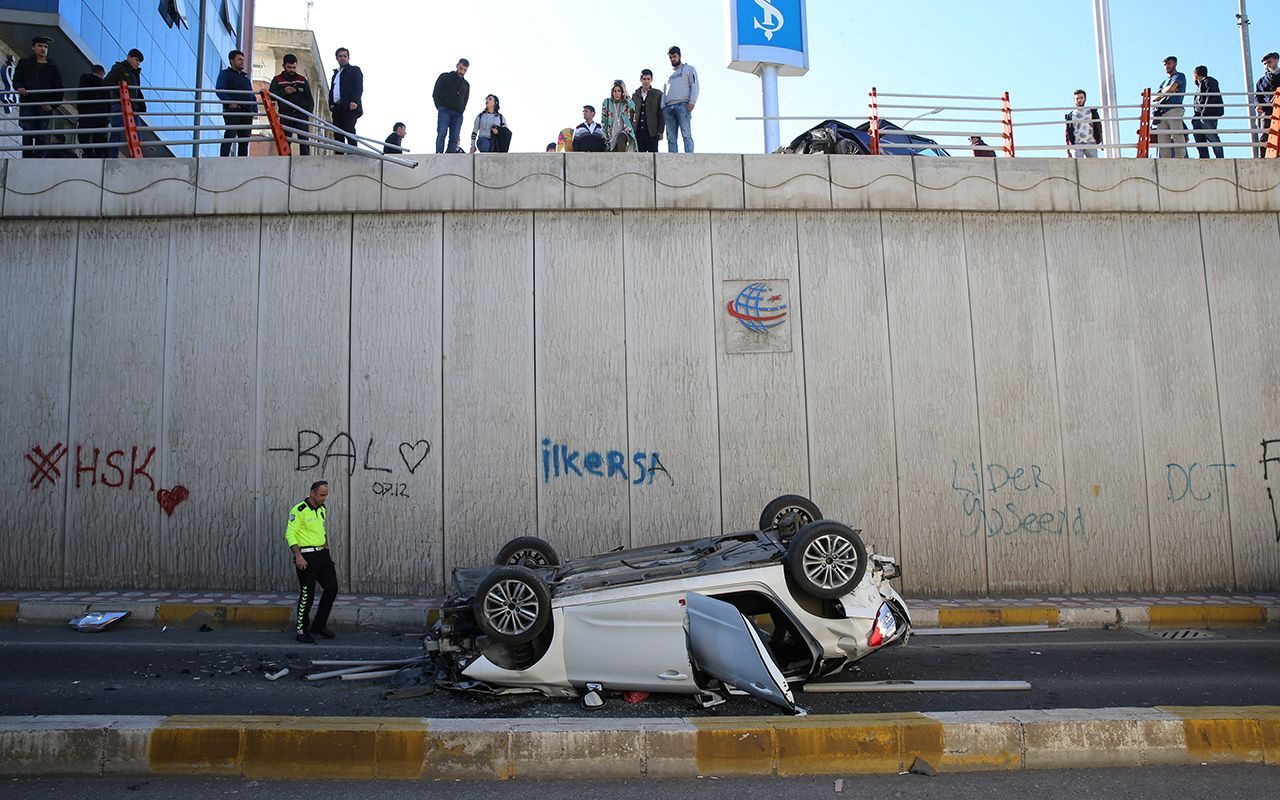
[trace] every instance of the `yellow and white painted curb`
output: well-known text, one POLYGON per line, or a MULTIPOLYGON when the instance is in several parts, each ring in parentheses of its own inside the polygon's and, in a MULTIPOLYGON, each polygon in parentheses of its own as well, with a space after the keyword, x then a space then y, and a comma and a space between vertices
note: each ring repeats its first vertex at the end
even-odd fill
POLYGON ((172 716, 0 717, 0 776, 105 775, 215 775, 275 778, 489 779, 691 777, 701 775, 805 775, 903 772, 919 757, 941 772, 1194 764, 1280 764, 1280 706, 1026 710, 840 715, 777 718, 478 720, 360 717, 172 716))
MULTIPOLYGON (((940 607, 912 607, 912 623, 918 628, 937 628, 1047 625, 1054 627, 1085 629, 1109 626, 1199 628, 1251 627, 1280 624, 1280 607, 1259 604, 1241 605, 1156 604, 1152 605, 1038 606, 940 607)), ((22 601, 0 603, 0 624, 41 625, 65 625, 69 619, 94 611, 129 611, 131 616, 120 624, 129 627, 230 628, 285 630, 293 628, 292 606, 274 605, 120 602, 77 602, 22 601)), ((428 628, 436 620, 437 608, 335 606, 330 621, 331 627, 347 630, 415 630, 428 628)))

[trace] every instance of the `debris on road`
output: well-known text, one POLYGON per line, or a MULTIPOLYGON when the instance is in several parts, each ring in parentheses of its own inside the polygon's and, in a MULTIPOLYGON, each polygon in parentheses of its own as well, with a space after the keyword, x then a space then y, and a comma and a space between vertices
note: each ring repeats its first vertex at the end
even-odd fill
POLYGON ((103 612, 90 612, 82 617, 69 620, 69 624, 74 630, 84 632, 94 632, 103 630, 129 616, 130 611, 113 611, 103 612))
POLYGON ((275 681, 289 674, 290 670, 287 666, 275 672, 267 673, 265 676, 268 681, 275 681))

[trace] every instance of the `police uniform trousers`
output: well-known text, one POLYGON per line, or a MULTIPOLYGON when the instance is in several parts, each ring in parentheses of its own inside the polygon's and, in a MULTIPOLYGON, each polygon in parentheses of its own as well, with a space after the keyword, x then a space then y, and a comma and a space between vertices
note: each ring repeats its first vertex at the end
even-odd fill
POLYGON ((328 549, 301 553, 308 566, 306 570, 296 570, 300 588, 296 609, 295 624, 298 633, 309 632, 315 628, 327 628, 327 622, 337 591, 336 569, 328 549), (320 599, 315 608, 314 622, 309 621, 314 600, 317 583, 322 590, 320 599))

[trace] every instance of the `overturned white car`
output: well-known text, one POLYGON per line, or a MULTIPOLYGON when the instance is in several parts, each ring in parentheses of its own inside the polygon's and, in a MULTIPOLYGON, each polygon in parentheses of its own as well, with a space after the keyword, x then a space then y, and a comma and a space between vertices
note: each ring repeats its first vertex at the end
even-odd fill
POLYGON ((762 512, 760 529, 561 561, 545 540, 523 536, 502 547, 495 565, 454 570, 454 589, 424 645, 438 687, 489 692, 536 691, 552 696, 575 697, 591 691, 649 691, 694 695, 706 707, 723 701, 723 692, 744 692, 801 715, 790 687, 830 674, 889 645, 907 642, 912 624, 905 604, 888 582, 899 574, 896 560, 868 552, 856 530, 823 517, 811 500, 790 494, 773 500, 762 512))

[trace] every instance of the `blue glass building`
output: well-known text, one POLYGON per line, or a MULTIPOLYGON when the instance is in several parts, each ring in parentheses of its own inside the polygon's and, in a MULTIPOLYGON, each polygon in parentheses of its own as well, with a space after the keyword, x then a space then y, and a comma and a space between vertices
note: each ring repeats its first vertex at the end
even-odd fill
MULTIPOLYGON (((21 57, 29 53, 31 37, 44 34, 55 38, 49 54, 59 64, 66 85, 75 86, 80 75, 96 62, 108 70, 134 47, 144 52, 142 86, 201 88, 213 88, 218 74, 226 64, 226 55, 232 48, 251 52, 253 0, 0 0, 0 40, 21 57)), ((166 104, 164 92, 148 92, 147 125, 158 127, 191 127, 196 109, 190 104, 166 104)), ((187 132, 154 132, 161 139, 190 139, 187 132)), ((193 155, 190 146, 168 148, 172 155, 193 155)), ((200 155, 217 155, 217 145, 203 145, 200 155)), ((203 123, 216 126, 218 117, 203 123)), ((221 135, 209 131, 206 139, 221 135)))

